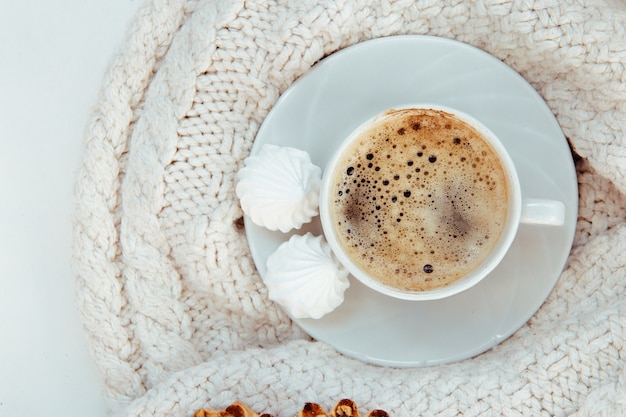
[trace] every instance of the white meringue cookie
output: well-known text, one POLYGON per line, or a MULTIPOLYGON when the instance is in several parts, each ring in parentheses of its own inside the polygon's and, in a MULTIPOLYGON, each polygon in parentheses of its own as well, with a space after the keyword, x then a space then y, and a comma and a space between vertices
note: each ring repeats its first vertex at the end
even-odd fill
POLYGON ((318 213, 320 188, 322 172, 320 168, 312 163, 308 153, 298 149, 267 144, 262 146, 258 154, 247 158, 244 162, 244 166, 238 173, 238 183, 236 187, 236 193, 240 200, 244 213, 249 216, 254 223, 273 231, 278 230, 285 233, 293 229, 299 229, 303 224, 311 221, 318 213))
POLYGON ((328 244, 322 236, 314 237, 310 232, 303 235, 295 235, 281 245, 267 260, 267 271, 264 281, 269 293, 269 298, 275 301, 285 308, 289 314, 296 318, 312 318, 317 319, 332 311, 343 302, 345 290, 349 287, 348 272, 336 259, 332 253, 328 244))

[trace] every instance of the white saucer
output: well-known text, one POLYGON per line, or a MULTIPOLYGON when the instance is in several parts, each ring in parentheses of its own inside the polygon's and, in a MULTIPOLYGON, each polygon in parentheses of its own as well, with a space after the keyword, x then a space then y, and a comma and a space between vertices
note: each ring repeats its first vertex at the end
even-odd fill
MULTIPOLYGON (((465 359, 484 352, 510 336, 532 316, 546 299, 562 272, 572 245, 576 222, 578 197, 576 173, 568 144, 551 111, 535 90, 519 75, 496 58, 478 49, 456 41, 426 36, 398 36, 378 39, 361 43, 333 54, 320 62, 285 92, 267 117, 257 135, 252 154, 266 143, 295 147, 309 152, 314 163, 323 168, 336 147, 353 129, 374 115, 394 106, 410 103, 425 102, 453 107, 473 116, 498 135, 511 154, 519 174, 523 196, 558 199, 566 204, 566 218, 564 227, 521 226, 511 249, 499 267, 474 288, 446 299, 434 301, 402 301, 376 293, 352 278, 343 305, 321 319, 293 319, 314 338, 328 343, 344 354, 374 364, 404 367, 439 364, 465 359)), ((253 258, 261 275, 265 274, 267 257, 292 235, 269 231, 246 220, 246 230, 253 258)), ((295 233, 322 234, 318 218, 295 233)))

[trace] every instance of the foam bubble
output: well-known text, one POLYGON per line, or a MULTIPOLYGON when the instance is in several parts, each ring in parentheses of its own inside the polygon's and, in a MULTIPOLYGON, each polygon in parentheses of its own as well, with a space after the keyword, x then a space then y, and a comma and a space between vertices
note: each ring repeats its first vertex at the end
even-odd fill
POLYGON ((504 172, 495 153, 476 130, 450 114, 439 110, 394 111, 381 123, 364 132, 346 152, 338 170, 333 191, 335 197, 333 214, 338 231, 339 239, 357 264, 383 283, 403 289, 418 291, 448 285, 466 274, 483 260, 496 242, 505 222, 507 203, 507 190, 504 172))

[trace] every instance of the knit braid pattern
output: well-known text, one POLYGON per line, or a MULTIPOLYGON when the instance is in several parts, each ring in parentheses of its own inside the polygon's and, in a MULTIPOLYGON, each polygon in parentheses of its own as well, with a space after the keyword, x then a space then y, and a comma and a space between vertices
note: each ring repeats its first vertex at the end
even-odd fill
POLYGON ((146 0, 131 25, 124 45, 113 59, 86 130, 82 167, 77 177, 73 263, 79 306, 94 358, 101 373, 111 416, 189 416, 200 407, 223 408, 236 400, 279 417, 291 417, 309 400, 327 407, 347 396, 366 409, 383 408, 395 416, 565 416, 626 415, 626 88, 626 4, 617 0, 381 0, 186 0, 146 0), (513 67, 542 95, 557 118, 575 153, 580 195, 576 240, 568 264, 550 297, 526 325, 499 346, 475 358, 448 365, 413 369, 391 369, 368 365, 346 357, 307 336, 269 298, 250 255, 235 189, 236 174, 250 150, 259 127, 281 93, 323 57, 360 41, 399 34, 426 34, 455 39, 485 50, 513 67))

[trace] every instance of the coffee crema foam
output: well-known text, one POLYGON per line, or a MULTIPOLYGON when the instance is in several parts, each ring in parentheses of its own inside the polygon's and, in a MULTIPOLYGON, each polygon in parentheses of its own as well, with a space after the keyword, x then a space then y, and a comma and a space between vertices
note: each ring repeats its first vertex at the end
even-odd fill
POLYGON ((447 286, 468 274, 484 260, 496 244, 506 222, 508 199, 506 176, 496 153, 475 128, 447 112, 431 109, 404 109, 388 111, 380 121, 364 131, 344 153, 343 159, 337 167, 331 189, 332 215, 339 241, 347 253, 360 268, 384 284, 406 291, 424 291, 447 286))

